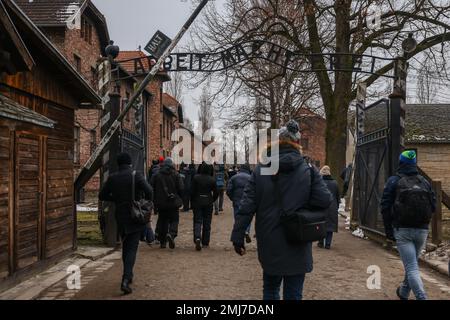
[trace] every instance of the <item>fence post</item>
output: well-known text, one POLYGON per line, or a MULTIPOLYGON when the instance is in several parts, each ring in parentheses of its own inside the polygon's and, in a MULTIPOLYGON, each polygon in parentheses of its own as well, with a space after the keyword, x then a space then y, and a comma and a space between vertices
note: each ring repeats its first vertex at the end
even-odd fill
POLYGON ((437 245, 441 244, 442 240, 442 190, 441 181, 432 181, 432 187, 433 189, 436 194, 436 210, 434 214, 433 213, 432 224, 432 243, 436 245, 437 245))

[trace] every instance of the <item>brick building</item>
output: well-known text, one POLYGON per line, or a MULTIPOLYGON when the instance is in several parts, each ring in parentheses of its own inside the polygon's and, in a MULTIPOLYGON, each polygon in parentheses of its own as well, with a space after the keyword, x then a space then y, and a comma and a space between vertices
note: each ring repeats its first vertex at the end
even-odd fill
MULTIPOLYGON (((179 128, 182 129, 187 130, 189 133, 191 141, 191 161, 189 162, 196 164, 200 164, 203 160, 203 154, 204 150, 207 145, 207 143, 202 140, 198 135, 195 135, 194 131, 182 124, 183 123, 179 124, 179 128), (197 148, 195 147, 198 146, 197 148)), ((183 149, 178 156, 183 157, 184 153, 183 149)))
MULTIPOLYGON (((63 0, 57 1, 43 0, 32 2, 25 0, 16 1, 21 8, 59 50, 71 64, 91 86, 94 90, 98 91, 98 66, 105 58, 105 49, 110 40, 106 19, 90 0, 63 0), (72 20, 73 14, 79 11, 79 19, 72 20), (71 20, 79 25, 70 25, 71 20)), ((88 160, 101 139, 101 129, 100 124, 103 112, 100 106, 80 105, 75 114, 74 143, 74 155, 75 175, 88 160)), ((112 73, 111 92, 118 92, 121 97, 121 111, 132 94, 138 81, 128 73, 125 68, 118 66, 118 70, 112 73)), ((86 193, 95 193, 99 190, 100 175, 98 171, 83 188, 86 193)), ((134 126, 135 110, 131 110, 123 122, 123 127, 132 133, 136 131, 134 126)), ((149 102, 151 94, 147 91, 143 93, 142 101, 145 107, 149 102)))
POLYGON ((302 137, 301 142, 302 149, 305 156, 309 157, 314 165, 319 168, 325 164, 326 158, 326 120, 321 116, 305 108, 301 108, 298 113, 300 114, 296 118, 300 125, 302 137))
POLYGON ((161 130, 162 134, 160 136, 161 147, 162 157, 168 157, 172 156, 171 152, 176 142, 171 140, 173 132, 180 127, 180 123, 183 123, 183 113, 181 104, 173 97, 167 93, 163 93, 162 103, 163 107, 161 130))

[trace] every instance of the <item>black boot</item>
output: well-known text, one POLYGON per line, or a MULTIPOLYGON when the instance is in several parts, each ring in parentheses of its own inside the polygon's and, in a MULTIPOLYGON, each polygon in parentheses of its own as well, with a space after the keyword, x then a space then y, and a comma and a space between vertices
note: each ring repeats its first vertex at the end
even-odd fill
POLYGON ((131 294, 132 292, 132 290, 130 286, 129 287, 130 283, 130 280, 126 279, 123 279, 121 285, 121 291, 125 294, 123 295, 131 294))
POLYGON ((167 234, 166 239, 166 240, 169 244, 169 248, 172 249, 176 248, 175 247, 175 242, 173 236, 171 234, 167 234))
POLYGON ((196 249, 197 251, 201 251, 202 250, 201 241, 200 239, 196 239, 195 241, 196 249))

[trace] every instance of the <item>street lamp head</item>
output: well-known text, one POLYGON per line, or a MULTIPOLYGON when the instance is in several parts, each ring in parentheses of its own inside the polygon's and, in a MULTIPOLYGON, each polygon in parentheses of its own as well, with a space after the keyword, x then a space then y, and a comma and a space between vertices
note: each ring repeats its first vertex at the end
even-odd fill
POLYGON ((403 50, 407 53, 410 53, 414 51, 417 47, 417 42, 413 37, 413 33, 409 33, 408 36, 409 37, 402 42, 402 46, 403 50))
POLYGON ((113 40, 110 40, 109 45, 105 48, 105 52, 108 58, 112 59, 113 60, 118 57, 120 50, 119 46, 115 45, 113 40))

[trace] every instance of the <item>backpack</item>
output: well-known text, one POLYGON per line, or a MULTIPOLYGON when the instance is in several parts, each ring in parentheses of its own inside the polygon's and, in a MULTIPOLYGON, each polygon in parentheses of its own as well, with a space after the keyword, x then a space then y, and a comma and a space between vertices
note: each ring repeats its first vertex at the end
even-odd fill
POLYGON ((420 175, 414 175, 410 176, 404 175, 399 175, 400 179, 397 185, 395 202, 394 203, 394 211, 398 218, 399 226, 412 227, 419 227, 430 222, 432 217, 432 195, 427 181, 420 175))
POLYGON ((220 171, 216 173, 216 184, 218 188, 223 188, 225 185, 224 172, 220 171))

